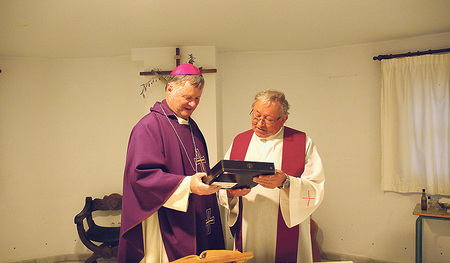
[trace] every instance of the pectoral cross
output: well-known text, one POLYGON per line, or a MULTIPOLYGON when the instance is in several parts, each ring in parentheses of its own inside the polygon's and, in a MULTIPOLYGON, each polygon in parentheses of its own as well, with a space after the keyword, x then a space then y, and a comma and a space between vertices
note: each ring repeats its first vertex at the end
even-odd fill
POLYGON ((200 152, 199 151, 197 147, 196 150, 196 157, 194 159, 196 166, 196 168, 198 164, 200 164, 202 169, 202 172, 206 172, 205 166, 206 160, 204 156, 201 156, 200 152))
POLYGON ((211 232, 211 225, 215 223, 215 217, 213 216, 211 216, 211 208, 208 208, 206 211, 206 222, 207 234, 209 235, 211 232))

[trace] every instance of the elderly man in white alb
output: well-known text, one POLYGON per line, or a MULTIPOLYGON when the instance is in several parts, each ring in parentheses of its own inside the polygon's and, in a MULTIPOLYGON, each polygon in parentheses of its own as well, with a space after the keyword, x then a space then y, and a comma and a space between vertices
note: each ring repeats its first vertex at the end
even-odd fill
POLYGON ((235 189, 221 190, 220 197, 220 204, 228 210, 228 223, 235 238, 235 249, 244 252, 251 251, 255 254, 251 262, 313 262, 310 229, 310 216, 322 202, 324 194, 324 174, 321 161, 315 145, 311 139, 303 132, 284 126, 288 116, 289 105, 283 92, 272 90, 266 90, 257 94, 252 105, 252 111, 251 115, 252 129, 237 135, 226 154, 225 159, 235 160, 273 162, 277 172, 273 175, 260 176, 253 179, 258 185, 251 189, 235 189))

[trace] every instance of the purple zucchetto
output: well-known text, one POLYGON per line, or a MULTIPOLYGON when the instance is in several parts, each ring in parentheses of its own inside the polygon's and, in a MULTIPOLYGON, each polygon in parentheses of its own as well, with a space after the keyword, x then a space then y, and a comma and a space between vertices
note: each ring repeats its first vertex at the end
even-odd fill
POLYGON ((178 66, 169 74, 172 75, 198 75, 202 76, 202 74, 200 70, 198 68, 191 64, 182 64, 178 66))

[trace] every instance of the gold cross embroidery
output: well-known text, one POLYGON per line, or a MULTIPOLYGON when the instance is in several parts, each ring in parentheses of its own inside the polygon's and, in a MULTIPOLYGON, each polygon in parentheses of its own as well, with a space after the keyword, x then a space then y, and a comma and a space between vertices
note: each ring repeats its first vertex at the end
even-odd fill
POLYGON ((211 232, 211 224, 214 224, 215 222, 215 217, 213 216, 211 216, 211 208, 208 208, 206 211, 206 222, 207 234, 209 235, 211 232))

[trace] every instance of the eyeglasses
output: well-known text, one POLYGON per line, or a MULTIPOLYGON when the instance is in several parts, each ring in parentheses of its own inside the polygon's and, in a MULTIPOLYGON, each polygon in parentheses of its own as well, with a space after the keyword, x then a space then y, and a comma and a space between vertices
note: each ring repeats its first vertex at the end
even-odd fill
POLYGON ((252 119, 252 121, 255 121, 257 123, 260 121, 266 124, 272 124, 278 121, 282 116, 278 117, 276 120, 270 119, 266 118, 268 117, 263 118, 260 116, 255 115, 255 114, 252 109, 252 111, 250 112, 252 119))

